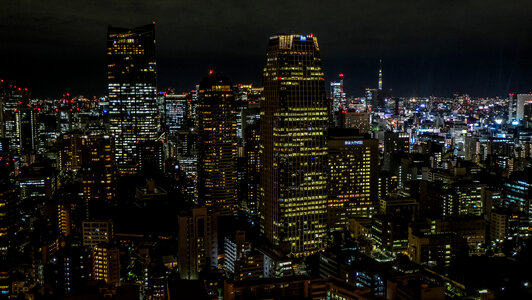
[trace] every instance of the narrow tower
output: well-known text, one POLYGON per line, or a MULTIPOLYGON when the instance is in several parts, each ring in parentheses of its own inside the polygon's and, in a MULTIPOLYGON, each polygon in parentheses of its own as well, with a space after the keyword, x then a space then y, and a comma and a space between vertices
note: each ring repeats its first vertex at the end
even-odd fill
POLYGON ((378 90, 382 90, 383 79, 382 76, 382 59, 380 60, 379 69, 379 75, 378 86, 378 90))
POLYGON ((236 159, 237 155, 236 132, 236 115, 233 89, 228 79, 215 73, 211 72, 200 84, 198 95, 197 120, 198 182, 199 201, 207 206, 210 211, 219 213, 223 215, 230 215, 236 212, 237 176, 236 159))

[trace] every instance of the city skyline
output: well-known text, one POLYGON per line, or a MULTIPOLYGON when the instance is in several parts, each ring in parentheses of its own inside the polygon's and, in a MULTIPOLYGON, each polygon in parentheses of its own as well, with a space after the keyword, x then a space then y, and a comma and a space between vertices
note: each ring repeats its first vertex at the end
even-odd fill
POLYGON ((530 4, 495 1, 330 1, 323 5, 312 0, 271 3, 160 0, 81 4, 68 2, 22 0, 20 4, 0 4, 0 299, 156 299, 237 299, 451 300, 532 299, 532 56, 530 4))
POLYGON ((199 82, 206 70, 214 69, 239 82, 261 85, 260 71, 264 65, 264 38, 279 33, 311 32, 320 37, 324 47, 325 77, 327 81, 341 73, 345 74, 346 91, 352 96, 362 96, 365 88, 372 88, 376 85, 379 59, 383 59, 384 87, 393 89, 396 96, 447 96, 454 92, 462 92, 482 97, 531 92, 527 86, 532 79, 530 51, 532 45, 530 37, 531 27, 528 17, 531 6, 527 1, 501 6, 499 1, 470 1, 459 5, 447 6, 430 1, 418 6, 411 3, 404 5, 414 8, 401 14, 401 4, 386 2, 381 5, 354 3, 332 3, 331 15, 320 12, 323 5, 302 5, 298 0, 283 6, 278 3, 254 6, 233 4, 234 12, 216 4, 202 12, 205 2, 193 7, 161 1, 148 5, 137 2, 104 6, 75 3, 65 6, 53 1, 45 4, 28 2, 16 5, 7 3, 0 16, 0 35, 8 42, 0 50, 0 78, 14 80, 19 86, 26 86, 38 97, 55 97, 67 92, 77 95, 100 96, 105 95, 105 44, 101 42, 108 25, 127 27, 156 22, 159 71, 158 90, 172 87, 186 91, 199 82), (76 18, 78 10, 87 11, 76 18), (219 16, 210 13, 217 10, 221 12, 219 16), (222 26, 209 26, 216 21, 222 26), (193 15, 204 17, 202 22, 193 15), (305 15, 318 17, 305 19, 305 15))

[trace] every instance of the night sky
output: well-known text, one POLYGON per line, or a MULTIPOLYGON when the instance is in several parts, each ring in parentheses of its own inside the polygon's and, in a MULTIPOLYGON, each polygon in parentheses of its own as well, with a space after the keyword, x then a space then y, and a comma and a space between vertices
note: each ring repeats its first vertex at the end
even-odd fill
POLYGON ((327 81, 334 80, 339 72, 345 73, 345 88, 349 96, 360 96, 365 87, 377 87, 378 59, 383 58, 384 88, 392 88, 395 96, 448 96, 454 92, 466 92, 474 96, 502 96, 510 92, 530 92, 532 88, 532 1, 446 0, 434 1, 384 0, 350 1, 312 1, 162 0, 139 1, 111 0, 77 1, 53 0, 41 1, 19 0, 0 0, 0 78, 8 79, 28 88, 38 97, 56 97, 65 92, 88 96, 105 94, 105 59, 107 26, 134 27, 156 21, 158 64, 158 89, 173 87, 180 91, 190 90, 211 68, 223 73, 236 82, 260 84, 268 37, 276 33, 313 33, 318 37, 327 81))

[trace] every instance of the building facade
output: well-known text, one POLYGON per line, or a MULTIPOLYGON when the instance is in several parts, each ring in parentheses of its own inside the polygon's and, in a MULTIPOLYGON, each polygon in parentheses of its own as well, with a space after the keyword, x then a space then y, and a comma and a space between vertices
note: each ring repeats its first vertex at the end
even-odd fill
POLYGON ((159 114, 157 106, 155 44, 155 37, 154 24, 144 26, 131 29, 124 28, 109 27, 107 38, 107 67, 110 131, 115 140, 116 160, 119 166, 136 165, 136 146, 139 141, 155 140, 160 129, 159 114))
POLYGON ((222 215, 230 215, 236 212, 237 180, 237 173, 236 158, 237 154, 236 133, 236 113, 234 109, 234 96, 232 87, 227 78, 212 73, 201 82, 198 97, 199 101, 197 109, 197 144, 198 166, 198 191, 200 203, 204 204, 212 211, 218 212, 222 215))
POLYGON ((347 229, 349 218, 362 217, 370 217, 375 213, 378 197, 378 162, 379 158, 378 149, 378 140, 366 138, 356 135, 356 131, 345 129, 347 130, 329 130, 328 146, 329 156, 329 178, 328 182, 329 186, 328 213, 328 224, 330 229, 347 229))
POLYGON ((289 245, 293 256, 304 256, 309 255, 323 248, 323 241, 326 231, 327 179, 327 158, 326 135, 328 120, 328 102, 325 91, 321 58, 317 38, 312 35, 288 35, 282 34, 270 37, 267 52, 267 59, 264 71, 264 101, 261 105, 261 138, 262 152, 261 186, 262 230, 267 239, 274 245, 289 245))

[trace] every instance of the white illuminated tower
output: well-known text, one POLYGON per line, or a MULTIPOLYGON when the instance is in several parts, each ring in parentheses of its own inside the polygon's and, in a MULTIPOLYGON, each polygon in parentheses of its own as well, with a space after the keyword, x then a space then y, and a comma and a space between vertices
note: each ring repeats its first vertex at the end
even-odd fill
POLYGON ((332 100, 332 109, 331 111, 334 115, 334 113, 338 112, 341 106, 345 105, 346 99, 346 95, 344 91, 344 87, 343 82, 344 78, 344 74, 339 74, 339 81, 334 81, 330 83, 330 97, 332 100))
POLYGON ((154 24, 144 26, 131 29, 123 28, 109 27, 107 39, 107 53, 108 63, 107 67, 108 81, 109 111, 110 132, 114 138, 116 153, 116 161, 122 172, 126 166, 133 166, 137 163, 136 152, 136 145, 141 141, 156 140, 160 128, 159 115, 157 106, 155 44, 154 24))

